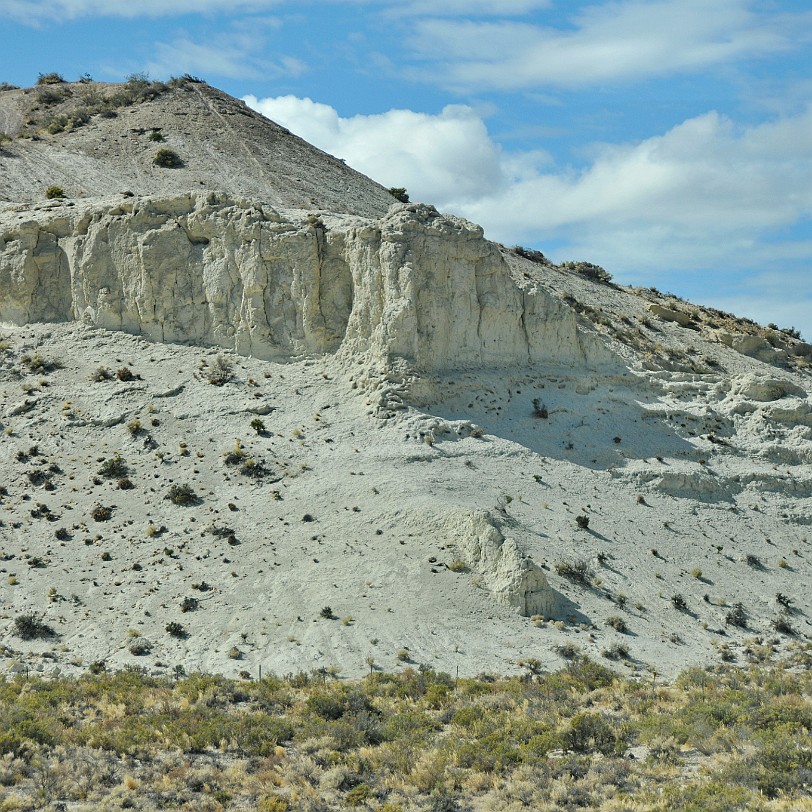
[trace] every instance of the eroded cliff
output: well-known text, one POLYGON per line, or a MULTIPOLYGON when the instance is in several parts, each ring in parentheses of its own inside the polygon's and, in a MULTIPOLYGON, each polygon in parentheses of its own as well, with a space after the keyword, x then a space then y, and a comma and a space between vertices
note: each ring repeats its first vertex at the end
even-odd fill
POLYGON ((82 320, 97 327, 125 331, 159 341, 219 346, 267 360, 283 360, 308 354, 360 353, 385 364, 400 358, 417 370, 430 372, 469 366, 488 367, 546 362, 603 366, 615 359, 596 336, 579 329, 572 310, 528 279, 515 279, 497 246, 484 239, 480 228, 459 218, 439 214, 432 206, 395 204, 384 218, 374 219, 292 210, 278 211, 256 201, 233 199, 222 193, 198 192, 169 198, 136 197, 8 207, 0 217, 0 321, 16 325, 33 322, 82 320))

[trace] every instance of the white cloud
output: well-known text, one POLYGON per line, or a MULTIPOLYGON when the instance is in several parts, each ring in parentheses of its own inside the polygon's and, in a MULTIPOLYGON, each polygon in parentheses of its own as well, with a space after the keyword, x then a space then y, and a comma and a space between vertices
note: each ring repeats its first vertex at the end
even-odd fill
POLYGON ((306 70, 306 64, 292 56, 278 55, 275 60, 266 58, 263 53, 266 44, 263 29, 269 27, 278 27, 278 21, 272 18, 253 18, 254 31, 240 30, 239 26, 234 30, 222 32, 208 41, 196 42, 182 35, 171 42, 156 42, 153 47, 155 56, 146 66, 148 73, 157 76, 175 75, 184 73, 199 74, 204 78, 211 75, 238 79, 253 78, 270 79, 284 75, 299 76, 306 70))
POLYGON ((262 11, 279 6, 283 0, 6 0, 3 4, 3 15, 24 23, 49 22, 62 22, 66 19, 73 19, 90 16, 97 17, 123 17, 127 18, 168 16, 188 13, 227 12, 231 14, 262 11))
MULTIPOLYGON (((791 228, 812 218, 812 107, 802 114, 743 128, 713 111, 688 120, 664 134, 629 144, 594 146, 592 164, 580 171, 553 165, 545 152, 507 152, 490 138, 484 120, 471 108, 451 105, 435 116, 399 109, 378 115, 341 118, 332 106, 287 96, 267 99, 244 98, 249 105, 385 185, 407 187, 413 199, 427 201, 484 225, 488 237, 509 244, 558 247, 548 252, 555 260, 580 258, 600 263, 624 280, 675 287, 680 273, 704 273, 714 267, 719 281, 758 268, 786 269, 809 257, 810 243, 786 235, 791 228)), ((801 316, 810 298, 809 283, 799 283, 792 307, 787 306, 785 290, 770 299, 762 285, 743 292, 738 305, 743 312, 766 312, 766 318, 812 331, 801 316)))
POLYGON ((429 200, 478 200, 489 190, 498 190, 507 182, 500 148, 490 139, 483 121, 470 107, 450 104, 436 116, 405 110, 393 110, 383 114, 340 118, 336 110, 327 105, 291 96, 261 99, 246 95, 246 103, 316 145, 344 159, 351 165, 387 186, 404 186, 419 192, 421 198, 429 200))
POLYGON ((494 88, 511 90, 536 87, 574 87, 666 75, 676 72, 694 71, 739 59, 778 52, 792 47, 802 19, 809 25, 810 16, 762 18, 749 11, 747 0, 620 0, 591 6, 574 16, 569 27, 560 29, 519 22, 449 21, 430 17, 417 23, 411 44, 418 56, 430 63, 434 82, 438 73, 447 86, 462 90, 494 88))

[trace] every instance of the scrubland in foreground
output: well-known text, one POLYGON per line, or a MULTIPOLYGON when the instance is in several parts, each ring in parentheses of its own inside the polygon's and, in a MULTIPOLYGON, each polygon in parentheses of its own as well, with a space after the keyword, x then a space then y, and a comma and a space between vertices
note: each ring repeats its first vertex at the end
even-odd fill
POLYGON ((199 673, 175 680, 145 676, 134 670, 51 680, 15 678, 0 684, 0 810, 58 809, 71 810, 139 809, 305 811, 357 808, 384 812, 474 810, 739 810, 812 810, 812 677, 809 646, 799 647, 791 665, 686 670, 672 685, 630 681, 577 654, 559 673, 537 674, 538 662, 527 661, 525 677, 460 679, 426 669, 381 674, 372 663, 364 680, 342 681, 324 672, 238 681, 199 673))

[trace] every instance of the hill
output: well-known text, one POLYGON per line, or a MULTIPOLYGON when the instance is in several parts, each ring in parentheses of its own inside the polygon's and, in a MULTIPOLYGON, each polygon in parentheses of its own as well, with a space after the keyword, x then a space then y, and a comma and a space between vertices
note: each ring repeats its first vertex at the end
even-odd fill
MULTIPOLYGON (((685 302, 651 289, 624 289, 588 262, 556 267, 540 254, 488 242, 479 227, 424 204, 399 204, 382 188, 253 113, 234 113, 226 126, 215 113, 241 104, 195 81, 104 116, 98 112, 79 128, 11 141, 0 160, 0 305, 3 332, 0 401, 4 454, 0 461, 3 600, 0 632, 6 666, 72 674, 95 662, 168 674, 175 666, 231 674, 326 669, 348 675, 420 664, 452 673, 511 672, 530 659, 549 669, 582 652, 630 673, 675 673, 689 664, 770 659, 808 648, 812 463, 811 348, 796 335, 685 302), (163 133, 186 167, 166 170, 151 164, 151 132, 163 133), (68 198, 44 202, 42 185, 62 180, 68 198), (264 156, 262 168, 246 170, 246 152, 264 156), (37 176, 18 167, 47 167, 37 176)), ((0 92, 7 125, 22 133, 21 104, 35 90, 0 92)))

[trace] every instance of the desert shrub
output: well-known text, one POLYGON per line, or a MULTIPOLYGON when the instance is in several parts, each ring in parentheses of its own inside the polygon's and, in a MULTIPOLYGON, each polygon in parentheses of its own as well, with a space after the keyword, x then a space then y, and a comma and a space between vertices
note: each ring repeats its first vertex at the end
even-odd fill
POLYGON ((171 88, 178 88, 183 87, 188 84, 200 84, 204 83, 204 80, 188 73, 186 73, 179 77, 171 77, 166 85, 171 88))
POLYGON ((254 418, 250 424, 251 428, 259 435, 264 435, 266 432, 266 428, 264 422, 259 418, 254 418))
POLYGON ((183 162, 179 155, 174 150, 167 148, 160 148, 156 153, 153 160, 153 165, 163 168, 178 168, 183 166, 183 162))
POLYGON ((19 89, 19 86, 14 85, 4 81, 0 83, 0 92, 8 91, 12 90, 19 89))
POLYGON ((182 639, 188 637, 188 633, 184 626, 178 622, 172 621, 166 625, 165 629, 169 635, 175 638, 182 639))
POLYGON ((126 462, 120 455, 116 455, 105 460, 102 464, 98 472, 100 476, 107 478, 121 478, 126 476, 129 472, 129 468, 126 462))
POLYGON ((40 73, 36 83, 38 86, 58 84, 63 84, 67 81, 58 73, 54 71, 49 73, 40 73))
POLYGON ((624 660, 629 658, 629 649, 627 645, 619 643, 615 643, 602 650, 601 654, 604 657, 611 660, 624 660))
POLYGON ((233 368, 231 362, 222 355, 218 355, 214 363, 208 366, 206 370, 206 378, 211 385, 222 386, 233 379, 233 368))
POLYGON ((612 275, 600 266, 588 262, 578 261, 571 261, 561 263, 560 267, 567 270, 573 271, 586 278, 602 284, 608 284, 612 279, 612 275))
POLYGON ((736 603, 732 609, 726 613, 725 620, 727 625, 735 626, 743 629, 747 628, 747 622, 748 620, 746 611, 741 603, 736 603))
POLYGON ((176 505, 190 505, 197 502, 198 498, 195 492, 191 486, 187 484, 174 484, 170 486, 165 498, 176 505))
POLYGON ((43 356, 37 350, 33 356, 25 355, 21 357, 21 362, 28 368, 30 372, 37 374, 45 374, 62 368, 63 364, 60 360, 53 358, 47 358, 43 356))
POLYGON ((320 616, 325 619, 333 619, 335 616, 331 607, 329 606, 324 606, 320 611, 320 616))
POLYGON ((582 559, 575 559, 577 560, 561 561, 555 562, 554 567, 556 572, 563 577, 576 583, 584 585, 589 585, 594 577, 594 572, 588 563, 582 559))
POLYGON ((43 622, 40 615, 32 614, 23 614, 16 617, 14 621, 14 634, 24 640, 45 639, 56 636, 56 633, 52 627, 43 622))
POLYGON ((460 573, 466 571, 467 566, 464 560, 460 559, 453 559, 448 565, 448 569, 456 573, 460 573))
POLYGON ((773 621, 773 628, 780 633, 788 635, 794 635, 796 632, 792 625, 791 618, 788 612, 782 610, 773 621))
POLYGON ((165 140, 163 134, 158 130, 152 130, 148 136, 148 140, 154 142, 161 142, 165 140))
POLYGON ((390 194, 400 202, 405 204, 410 202, 410 199, 406 189, 402 187, 393 187, 388 190, 390 194))
POLYGON ((66 196, 64 189, 59 186, 53 185, 46 188, 45 195, 46 199, 52 200, 57 199, 64 199, 66 196))
POLYGON ((129 382, 134 381, 136 377, 131 370, 127 367, 123 367, 118 369, 116 373, 116 377, 119 381, 124 382, 129 382))
POLYGON ((684 611, 687 609, 687 605, 686 601, 684 597, 681 593, 675 593, 671 598, 671 602, 674 608, 680 611, 684 611))
POLYGON ((4 131, 0 131, 0 150, 4 144, 12 141, 12 137, 4 131))
POLYGON ((91 382, 101 382, 109 380, 112 378, 112 374, 110 370, 106 367, 100 366, 91 374, 90 378, 91 382))
POLYGON ((182 613, 197 610, 199 607, 199 600, 194 597, 184 597, 180 605, 180 609, 182 613))
POLYGON ((98 504, 92 508, 91 513, 92 518, 96 521, 107 521, 112 517, 113 509, 112 507, 98 504))
POLYGON ((619 632, 624 633, 628 631, 627 625, 624 619, 618 616, 609 616, 605 622, 607 626, 609 626, 619 632))
POLYGON ((134 437, 141 433, 142 429, 142 424, 137 418, 132 420, 127 423, 127 428, 130 434, 134 437))
POLYGON ((576 523, 579 529, 587 529, 589 525, 589 517, 585 515, 577 515, 576 518, 576 523))
POLYGON ((549 414, 547 407, 543 404, 539 398, 534 398, 532 402, 533 406, 533 414, 536 418, 543 419, 547 419, 549 414))
POLYGON ((762 563, 758 556, 751 554, 747 554, 745 558, 745 562, 751 567, 755 569, 762 569, 763 567, 762 563))
POLYGON ((568 727, 562 732, 561 741, 563 749, 581 753, 597 751, 606 754, 610 753, 615 749, 616 738, 612 725, 598 713, 582 712, 575 715, 570 721, 568 727))
POLYGON ((135 656, 145 656, 151 653, 152 649, 152 645, 146 638, 140 637, 129 644, 128 649, 131 654, 135 656))

